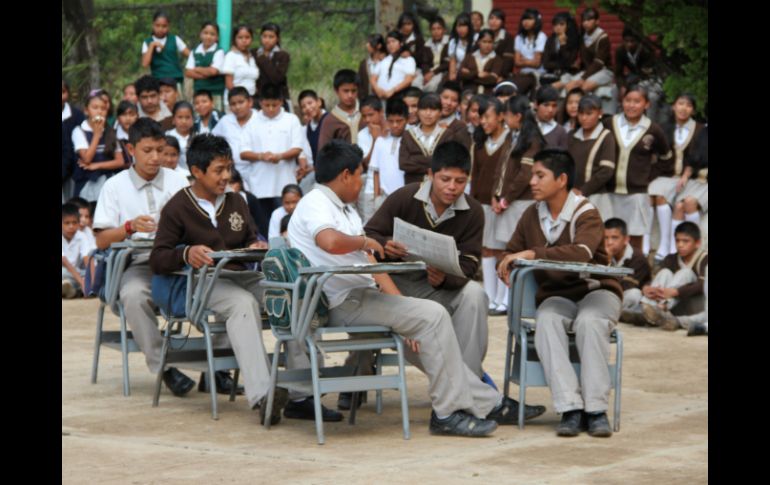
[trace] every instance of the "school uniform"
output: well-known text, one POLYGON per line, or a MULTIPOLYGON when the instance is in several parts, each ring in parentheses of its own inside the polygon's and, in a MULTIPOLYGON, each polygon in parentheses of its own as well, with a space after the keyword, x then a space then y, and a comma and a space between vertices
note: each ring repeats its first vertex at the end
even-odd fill
POLYGON ((379 173, 379 180, 381 193, 380 197, 375 199, 375 211, 378 210, 384 200, 392 193, 404 186, 404 173, 399 167, 399 151, 401 143, 403 137, 396 137, 389 135, 378 138, 375 142, 369 165, 373 180, 374 173, 379 173))
MULTIPOLYGON (((85 266, 84 259, 88 257, 90 252, 96 247, 91 245, 87 237, 82 231, 78 230, 69 242, 62 234, 62 256, 66 258, 69 262, 79 273, 81 277, 85 277, 85 266)), ((77 281, 67 268, 62 265, 62 280, 69 280, 77 291, 78 288, 82 291, 77 281)))
MULTIPOLYGON (((517 34, 514 41, 514 50, 528 60, 533 60, 536 53, 543 53, 545 49, 545 45, 548 37, 541 31, 533 40, 528 37, 523 37, 517 34)), ((517 85, 519 94, 528 93, 537 87, 539 78, 545 71, 542 64, 538 67, 522 67, 517 74, 512 75, 512 80, 517 85)))
POLYGON ((192 136, 192 132, 186 136, 182 135, 175 129, 166 132, 165 135, 174 137, 178 140, 180 147, 180 151, 178 161, 178 168, 182 168, 184 170, 189 174, 189 168, 186 161, 186 152, 189 145, 190 139, 192 136))
POLYGON ((280 232, 280 228, 281 220, 288 214, 284 207, 280 206, 274 210, 270 217, 268 235, 268 240, 281 236, 280 232))
POLYGON ((546 148, 558 148, 567 149, 568 141, 569 138, 566 130, 555 121, 545 122, 538 120, 538 126, 546 142, 546 148))
POLYGON ((352 144, 356 143, 359 131, 366 126, 361 115, 358 103, 353 113, 348 113, 344 111, 337 105, 332 110, 319 124, 318 133, 318 141, 316 150, 316 154, 321 149, 332 139, 340 139, 352 144))
POLYGON ((653 76, 656 62, 654 54, 640 42, 633 52, 626 49, 625 45, 620 45, 615 52, 614 75, 618 86, 627 86, 629 77, 633 76, 638 80, 647 80, 653 76))
MULTIPOLYGON (((108 178, 123 169, 102 170, 86 170, 77 165, 72 176, 75 183, 74 195, 79 196, 90 202, 97 200, 104 184, 108 178)), ((117 137, 114 130, 106 125, 91 163, 113 160, 117 153, 122 153, 121 144, 117 143, 117 137), (108 143, 113 145, 108 147, 108 143)), ((93 139, 93 131, 86 119, 72 131, 72 142, 76 154, 81 150, 87 150, 93 139)))
POLYGON ((444 306, 452 317, 453 325, 465 364, 479 377, 483 375, 482 363, 486 354, 488 337, 487 318, 488 299, 482 287, 472 279, 480 264, 484 220, 481 205, 475 200, 463 194, 439 216, 430 198, 432 186, 431 180, 421 184, 415 183, 404 186, 389 197, 364 228, 366 234, 384 245, 393 235, 394 218, 398 217, 423 229, 450 236, 456 241, 459 257, 459 263, 465 277, 447 275, 445 281, 437 288, 428 284, 427 273, 423 271, 390 275, 395 284, 405 296, 428 299, 438 302, 444 306))
POLYGON ((196 134, 202 134, 211 133, 222 116, 218 110, 214 109, 211 113, 209 117, 208 124, 204 126, 202 119, 196 111, 195 116, 192 132, 196 134))
POLYGON ((169 33, 163 38, 158 38, 153 35, 143 41, 141 52, 143 56, 147 51, 150 43, 158 41, 163 44, 163 48, 159 51, 157 47, 153 54, 150 66, 151 75, 156 78, 174 78, 178 83, 182 83, 184 77, 179 62, 179 54, 183 52, 187 47, 185 43, 179 36, 169 33))
POLYGON ((486 76, 482 78, 478 77, 478 73, 482 70, 487 73, 493 73, 500 77, 503 77, 503 58, 497 55, 494 50, 486 56, 482 56, 478 50, 469 55, 466 55, 458 70, 463 89, 471 89, 477 94, 493 94, 495 85, 499 82, 498 79, 491 76, 486 76), (464 68, 468 69, 467 73, 460 71, 464 68))
MULTIPOLYGON (((440 416, 447 416, 461 409, 480 418, 486 417, 501 400, 502 395, 483 382, 464 362, 451 317, 441 304, 427 299, 390 295, 379 292, 371 275, 356 274, 352 275, 334 275, 325 283, 324 292, 329 299, 330 323, 337 326, 378 324, 388 327, 400 335, 420 341, 420 353, 405 352, 408 360, 427 374, 433 410, 440 416)), ((366 264, 368 260, 364 252, 356 251, 341 255, 333 255, 316 246, 315 238, 320 231, 331 228, 351 236, 363 234, 364 230, 358 215, 350 205, 343 203, 335 193, 325 185, 319 184, 299 202, 290 222, 288 233, 291 246, 300 249, 313 266, 332 265, 366 264)))
POLYGON ((287 74, 290 61, 290 57, 289 53, 283 50, 277 45, 266 55, 263 47, 252 50, 252 54, 255 59, 260 74, 257 80, 257 94, 259 95, 266 84, 270 83, 278 85, 286 102, 290 104, 290 95, 287 80, 287 74))
MULTIPOLYGON (((250 53, 245 56, 241 51, 231 50, 224 56, 221 72, 225 74, 233 75, 233 83, 234 87, 244 87, 248 92, 250 96, 256 95, 256 83, 259 77, 259 69, 254 58, 250 53)), ((227 99, 227 90, 225 89, 224 99, 227 99)))
MULTIPOLYGON (((708 263, 708 252, 699 248, 693 255, 689 263, 685 263, 677 252, 666 256, 661 264, 661 268, 651 282, 650 286, 658 288, 677 288, 679 293, 678 297, 666 299, 667 309, 675 315, 689 315, 703 311, 704 300, 703 295, 706 270, 708 263)), ((656 306, 658 302, 642 296, 641 303, 656 306)))
MULTIPOLYGON (((678 203, 688 197, 694 197, 698 202, 700 211, 704 213, 708 213, 708 160, 694 160, 690 155, 685 155, 684 160, 684 165, 692 168, 692 174, 683 189, 677 196, 675 202, 678 203)), ((698 136, 707 138, 708 134, 708 130, 706 126, 698 132, 698 136)), ((688 144, 688 151, 691 145, 692 144, 688 144)))
POLYGON ((611 131, 598 124, 594 129, 590 136, 586 137, 582 128, 578 129, 568 137, 568 150, 575 162, 575 177, 574 186, 581 191, 582 195, 588 197, 604 219, 610 218, 605 214, 612 214, 612 206, 607 196, 608 188, 615 173, 616 161, 616 148, 615 139, 611 131))
POLYGON ((254 131, 254 127, 257 122, 257 111, 252 109, 249 119, 241 126, 233 113, 228 114, 222 117, 216 125, 211 131, 211 134, 224 137, 227 141, 231 148, 234 165, 241 175, 244 182, 244 188, 252 192, 254 191, 250 184, 250 175, 252 167, 252 163, 246 160, 241 160, 240 153, 245 150, 241 148, 243 144, 242 140, 244 135, 248 131, 254 131))
POLYGON ((499 58, 500 57, 503 61, 502 67, 503 77, 507 79, 510 78, 513 72, 514 64, 514 57, 515 45, 513 36, 502 27, 496 34, 494 40, 494 50, 499 58))
POLYGON ((550 35, 546 41, 542 57, 543 61, 542 65, 545 72, 541 74, 541 85, 548 84, 558 81, 563 73, 574 74, 579 71, 575 66, 579 49, 577 48, 569 48, 565 45, 562 46, 557 35, 550 35))
MULTIPOLYGON (((362 179, 363 185, 360 191, 357 203, 355 204, 364 225, 375 211, 374 204, 374 184, 372 171, 368 169, 362 173, 362 179)), ((359 131, 356 143, 362 151, 365 158, 372 151, 375 140, 372 137, 368 126, 359 131)))
MULTIPOLYGON (((156 238, 150 258, 150 266, 155 274, 169 274, 182 269, 188 263, 189 249, 194 245, 206 245, 215 251, 244 248, 258 241, 256 228, 249 214, 247 205, 240 196, 233 192, 220 195, 213 204, 207 200, 198 198, 189 187, 178 192, 163 208, 156 238)), ((227 335, 244 379, 244 387, 249 406, 255 406, 270 390, 270 369, 268 357, 262 340, 261 315, 259 305, 264 292, 259 283, 265 276, 260 272, 249 271, 242 263, 234 262, 228 264, 212 289, 207 308, 226 319, 227 335)), ((291 343, 289 353, 289 368, 309 368, 309 361, 296 343, 291 343)), ((218 345, 225 344, 222 338, 218 345)))
POLYGON ((647 259, 640 250, 634 248, 629 244, 627 244, 622 256, 618 259, 612 257, 609 266, 629 268, 633 270, 633 275, 625 275, 620 279, 620 283, 623 290, 622 311, 640 311, 640 304, 642 297, 642 288, 651 282, 651 270, 647 259))
POLYGON ((211 67, 216 68, 219 74, 205 79, 193 79, 193 91, 205 90, 209 91, 212 95, 215 107, 220 110, 224 109, 223 102, 223 95, 225 90, 224 75, 222 74, 225 55, 223 51, 215 41, 209 48, 204 48, 203 44, 199 44, 189 55, 186 65, 186 69, 193 69, 196 67, 211 67))
POLYGON ((495 230, 497 223, 497 215, 492 209, 491 203, 495 184, 495 174, 500 163, 507 157, 511 150, 509 130, 506 126, 498 139, 487 138, 482 145, 474 145, 470 184, 470 195, 481 204, 484 214, 484 220, 483 247, 490 249, 504 249, 506 243, 495 238, 495 230))
POLYGON ((574 80, 581 79, 593 82, 601 86, 608 85, 613 82, 614 76, 612 70, 610 41, 606 32, 600 27, 597 27, 592 34, 584 34, 579 53, 581 61, 581 71, 575 74, 566 73, 562 75, 561 82, 566 83, 574 80))
POLYGON ((654 155, 658 155, 656 163, 665 164, 670 162, 672 154, 661 128, 644 115, 636 125, 630 126, 623 113, 613 116, 606 127, 611 130, 616 142, 617 158, 615 176, 610 184, 608 194, 602 196, 601 211, 606 207, 611 207, 611 211, 601 213, 603 218, 618 217, 627 222, 629 235, 641 236, 650 232, 652 221, 652 210, 648 194, 648 185, 654 174, 654 155))
POLYGON ((449 68, 449 56, 448 52, 449 36, 445 34, 440 41, 434 42, 432 38, 425 43, 426 57, 429 53, 428 60, 430 61, 426 68, 425 73, 429 71, 434 75, 428 83, 423 83, 422 88, 423 92, 437 92, 444 79, 446 78, 449 68))
POLYGON ((460 68, 467 54, 469 54, 472 50, 473 42, 469 43, 461 40, 460 39, 450 38, 448 46, 448 54, 451 60, 453 57, 456 61, 457 79, 460 80, 460 68))
POLYGON ((405 130, 399 150, 399 167, 404 173, 404 180, 406 184, 422 181, 430 165, 434 150, 439 144, 449 141, 456 141, 470 147, 470 137, 462 125, 453 124, 445 129, 437 124, 432 132, 426 135, 419 126, 408 126, 405 130))
MULTIPOLYGON (((93 225, 93 229, 109 229, 122 227, 126 222, 141 215, 150 215, 158 219, 166 202, 180 190, 189 185, 187 179, 169 169, 161 167, 154 179, 150 181, 141 178, 133 166, 111 178, 104 184, 97 203, 93 225)), ((151 280, 152 272, 149 265, 149 252, 138 251, 133 254, 132 261, 124 272, 119 291, 119 297, 123 305, 127 322, 151 372, 155 374, 160 370, 160 362, 162 342, 154 307, 148 302, 151 298, 151 280)), ((136 232, 130 238, 154 238, 154 233, 136 232)))
MULTIPOLYGON (((326 119, 329 114, 326 110, 322 110, 320 120, 317 122, 310 120, 306 127, 306 138, 310 147, 313 160, 317 158, 320 140, 320 136, 321 128, 326 119)), ((333 134, 329 137, 334 138, 333 134)))
POLYGON ((691 119, 690 119, 682 125, 676 125, 674 129, 673 144, 673 151, 674 155, 672 172, 664 173, 658 170, 657 175, 650 183, 648 191, 650 195, 663 196, 668 204, 673 205, 677 196, 676 186, 680 178, 685 167, 684 163, 684 159, 689 156, 693 142, 702 129, 704 125, 691 119))
POLYGON ((164 132, 173 129, 173 115, 172 113, 163 101, 159 101, 159 110, 155 114, 151 116, 144 111, 140 103, 137 105, 139 118, 148 118, 152 119, 160 124, 161 128, 164 132))
POLYGON ((86 117, 81 111, 76 108, 72 107, 69 103, 65 103, 62 109, 62 131, 61 135, 62 151, 61 159, 62 179, 62 205, 73 196, 74 182, 71 177, 77 164, 78 157, 74 150, 72 142, 72 131, 84 121, 86 117))
POLYGON ((392 89, 400 84, 405 80, 407 76, 417 75, 417 63, 413 56, 404 57, 400 56, 394 61, 393 56, 389 55, 384 58, 376 67, 374 74, 378 75, 377 82, 377 86, 382 89, 387 91, 392 89), (393 67, 391 71, 391 64, 393 67))
MULTIPOLYGON (((621 309, 622 288, 617 279, 611 276, 583 275, 553 271, 535 271, 535 278, 538 284, 536 299, 538 306, 536 318, 535 347, 543 367, 545 376, 553 397, 555 412, 560 413, 580 409, 590 413, 607 411, 610 381, 607 363, 609 356, 609 336, 618 319, 621 309), (579 379, 569 360, 567 330, 574 331, 581 364, 581 370, 579 379)), ((590 263, 604 265, 610 262, 603 241, 604 231, 601 218, 589 200, 570 191, 559 215, 554 220, 544 200, 529 207, 522 216, 521 221, 506 247, 507 254, 533 249, 536 259, 590 263)))
MULTIPOLYGON (((503 158, 498 165, 494 175, 495 185, 492 195, 499 201, 503 201, 509 206, 497 215, 495 229, 495 238, 502 242, 508 242, 524 212, 534 201, 529 183, 535 155, 542 149, 541 142, 535 139, 527 150, 520 156, 509 155, 503 158)), ((511 139, 510 146, 515 148, 519 134, 519 130, 510 132, 511 139)))

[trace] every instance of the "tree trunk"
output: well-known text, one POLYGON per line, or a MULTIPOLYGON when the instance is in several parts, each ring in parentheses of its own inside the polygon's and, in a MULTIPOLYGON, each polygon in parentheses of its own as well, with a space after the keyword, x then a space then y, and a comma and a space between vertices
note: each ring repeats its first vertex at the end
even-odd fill
POLYGON ((63 0, 62 5, 63 13, 67 21, 72 27, 76 35, 82 34, 79 40, 76 52, 76 63, 85 62, 89 63, 89 82, 90 88, 100 87, 100 71, 97 52, 97 40, 93 27, 94 9, 93 0, 63 0))

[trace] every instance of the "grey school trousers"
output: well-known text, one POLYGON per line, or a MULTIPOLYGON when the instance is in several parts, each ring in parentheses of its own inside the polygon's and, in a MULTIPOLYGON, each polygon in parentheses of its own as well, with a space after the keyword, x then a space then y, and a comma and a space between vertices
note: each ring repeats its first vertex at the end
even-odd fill
POLYGON ((480 418, 486 417, 493 408, 501 402, 502 395, 484 382, 464 363, 450 315, 442 305, 434 301, 417 298, 384 294, 373 288, 356 288, 350 293, 345 301, 330 311, 330 325, 341 326, 366 325, 380 325, 388 327, 401 336, 417 340, 420 344, 420 354, 406 353, 407 360, 425 373, 429 381, 429 393, 434 411, 440 416, 447 416, 458 410, 464 410, 480 418))
POLYGON ((609 336, 619 317, 621 306, 620 298, 609 290, 600 289, 589 293, 577 303, 563 297, 549 297, 537 308, 536 319, 535 347, 544 369, 545 377, 552 394, 555 411, 559 413, 581 409, 587 412, 607 412, 611 379, 608 368, 610 347, 609 336), (570 363, 568 332, 575 333, 576 344, 581 363, 580 379, 570 363))
MULTIPOLYGON (((674 273, 670 269, 664 268, 659 271, 655 276, 651 284, 652 287, 665 288, 678 288, 687 284, 696 282, 698 278, 694 271, 688 268, 683 268, 674 273)), ((675 314, 691 314, 702 310, 702 298, 693 297, 682 301, 678 298, 670 298, 666 300, 668 310, 675 314), (679 311, 672 311, 678 304, 682 307, 676 309, 679 311)), ((651 305, 658 305, 656 301, 643 296, 640 301, 651 305)))
POLYGON ((452 290, 438 289, 431 286, 427 279, 427 273, 419 272, 393 274, 391 277, 404 296, 426 299, 435 301, 442 305, 450 314, 454 330, 465 363, 480 379, 483 374, 482 363, 486 355, 488 342, 488 297, 481 285, 474 281, 470 281, 460 289, 452 290))
MULTIPOLYGON (((215 312, 217 316, 226 319, 226 330, 244 380, 244 389, 249 405, 253 407, 268 393, 270 384, 270 363, 262 339, 262 329, 259 303, 263 298, 264 289, 258 284, 264 277, 262 273, 251 271, 232 271, 224 270, 214 285, 207 307, 215 312)), ((292 341, 288 343, 287 369, 310 368, 309 359, 297 343, 292 341)), ((291 392, 289 396, 295 399, 305 396, 291 392)))

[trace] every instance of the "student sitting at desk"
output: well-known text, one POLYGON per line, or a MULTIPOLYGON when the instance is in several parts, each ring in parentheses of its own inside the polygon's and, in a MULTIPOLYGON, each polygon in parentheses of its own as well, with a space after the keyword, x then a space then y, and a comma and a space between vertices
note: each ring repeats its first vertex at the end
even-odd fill
MULTIPOLYGON (((158 274, 168 274, 181 269, 187 264, 197 269, 204 265, 214 266, 215 262, 207 253, 240 248, 267 248, 265 241, 259 240, 256 226, 250 215, 247 203, 236 192, 225 192, 233 167, 232 153, 226 138, 206 134, 194 137, 188 151, 188 164, 195 180, 192 186, 179 191, 164 207, 150 260, 151 269, 158 274)), ((227 265, 213 288, 207 307, 226 319, 227 333, 243 376, 246 396, 252 408, 260 407, 260 421, 264 423, 265 402, 270 386, 270 367, 262 337, 259 303, 263 292, 258 282, 264 277, 261 272, 247 271, 243 263, 232 262, 227 265)), ((307 358, 296 344, 290 342, 288 368, 310 367, 307 358)), ((309 419, 314 418, 312 397, 287 409, 286 416, 305 418, 309 409, 309 419), (293 408, 298 408, 299 415, 292 415, 293 408)), ((278 388, 270 422, 276 425, 280 420, 280 413, 289 396, 285 389, 278 388)), ((333 419, 324 420, 341 420, 342 416, 333 411, 327 411, 333 419)), ((298 400, 306 396, 291 396, 298 400)))

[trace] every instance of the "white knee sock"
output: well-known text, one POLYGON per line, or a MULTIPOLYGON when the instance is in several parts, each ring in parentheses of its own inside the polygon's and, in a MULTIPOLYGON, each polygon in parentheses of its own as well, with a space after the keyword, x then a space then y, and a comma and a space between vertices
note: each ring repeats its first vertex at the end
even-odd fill
POLYGON ((672 219, 671 223, 670 242, 670 252, 672 253, 676 251, 675 234, 675 230, 677 226, 683 222, 685 222, 682 220, 672 219))
POLYGON ((490 307, 496 307, 496 302, 498 278, 496 271, 496 257, 482 257, 483 287, 489 299, 489 303, 490 307))
POLYGON ((650 234, 644 234, 643 237, 643 241, 642 250, 644 255, 646 256, 649 254, 650 250, 650 234))
POLYGON ((660 241, 656 255, 658 259, 662 259, 670 253, 670 245, 672 212, 670 206, 664 203, 664 204, 656 206, 656 210, 658 218, 660 233, 660 241))
POLYGON ((699 225, 700 228, 700 215, 698 211, 688 214, 686 212, 685 216, 685 220, 688 221, 693 222, 698 225, 699 225))
POLYGON ((503 283, 503 282, 498 280, 497 295, 495 299, 498 308, 504 307, 507 308, 508 306, 508 294, 509 290, 508 286, 503 283))

